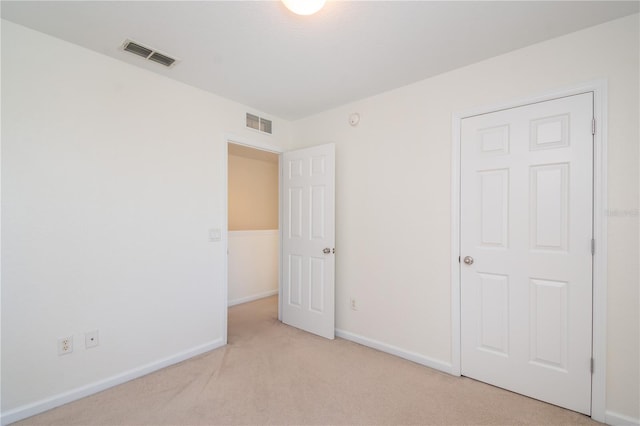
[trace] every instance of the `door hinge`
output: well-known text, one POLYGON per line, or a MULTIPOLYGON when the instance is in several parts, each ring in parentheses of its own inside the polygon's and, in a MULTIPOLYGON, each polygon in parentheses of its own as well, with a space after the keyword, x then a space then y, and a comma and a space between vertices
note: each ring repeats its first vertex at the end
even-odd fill
POLYGON ((591 358, 590 363, 590 371, 592 375, 594 372, 594 360, 595 359, 591 358))
POLYGON ((595 255, 595 239, 591 239, 591 254, 594 255, 595 255))
POLYGON ((592 120, 592 135, 595 135, 596 131, 596 120, 594 117, 592 120))

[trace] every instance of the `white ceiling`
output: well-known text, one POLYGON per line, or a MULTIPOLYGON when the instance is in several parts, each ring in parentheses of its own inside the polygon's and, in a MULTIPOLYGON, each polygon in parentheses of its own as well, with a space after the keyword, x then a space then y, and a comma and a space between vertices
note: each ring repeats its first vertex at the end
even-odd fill
POLYGON ((242 103, 274 116, 294 120, 538 42, 637 12, 639 1, 500 1, 496 2, 436 1, 331 1, 316 15, 303 17, 292 14, 277 1, 3 1, 1 7, 3 18, 242 103), (178 64, 169 69, 121 50, 120 45, 128 38, 180 59, 178 64))

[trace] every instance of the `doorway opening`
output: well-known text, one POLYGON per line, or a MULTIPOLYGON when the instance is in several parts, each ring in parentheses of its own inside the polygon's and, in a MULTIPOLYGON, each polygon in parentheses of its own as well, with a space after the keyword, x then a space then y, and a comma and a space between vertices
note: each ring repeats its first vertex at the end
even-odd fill
POLYGON ((279 291, 279 162, 279 154, 235 143, 229 141, 227 160, 227 214, 228 220, 227 303, 229 307, 276 295, 279 291))

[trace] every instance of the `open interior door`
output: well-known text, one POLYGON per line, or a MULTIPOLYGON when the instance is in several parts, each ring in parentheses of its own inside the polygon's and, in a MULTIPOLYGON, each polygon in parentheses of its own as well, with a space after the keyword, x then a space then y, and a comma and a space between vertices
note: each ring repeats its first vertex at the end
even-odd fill
POLYGON ((335 147, 333 143, 309 148, 287 152, 282 155, 281 169, 282 175, 282 254, 281 259, 282 265, 281 318, 284 323, 329 339, 334 339, 335 321, 334 314, 335 272, 335 147))

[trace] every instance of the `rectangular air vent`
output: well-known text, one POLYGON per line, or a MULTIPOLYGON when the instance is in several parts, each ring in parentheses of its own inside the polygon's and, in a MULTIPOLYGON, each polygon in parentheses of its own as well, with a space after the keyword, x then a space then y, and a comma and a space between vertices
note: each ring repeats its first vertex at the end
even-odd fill
POLYGON ((254 129, 259 131, 263 133, 272 134, 272 121, 246 112, 246 127, 254 129))
POLYGON ((122 46, 125 51, 132 53, 145 58, 145 59, 159 63, 168 67, 170 67, 175 64, 177 60, 148 47, 142 45, 136 42, 126 39, 122 46))
POLYGON ((168 67, 170 67, 175 61, 175 59, 169 57, 156 52, 154 52, 147 58, 150 60, 159 63, 168 67))
POLYGON ((137 44, 133 42, 129 42, 124 45, 124 50, 138 55, 146 58, 150 56, 153 52, 153 51, 149 49, 137 44))

